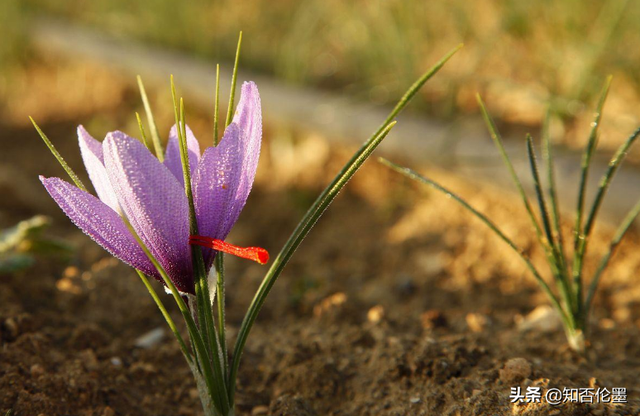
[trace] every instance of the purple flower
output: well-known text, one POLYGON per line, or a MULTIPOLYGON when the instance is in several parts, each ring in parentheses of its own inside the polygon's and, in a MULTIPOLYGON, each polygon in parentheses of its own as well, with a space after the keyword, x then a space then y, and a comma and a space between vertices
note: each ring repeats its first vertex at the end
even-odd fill
POLYGON ((260 151, 262 131, 260 97, 254 82, 243 83, 241 95, 233 121, 227 128, 218 146, 206 148, 201 155, 199 144, 190 129, 186 127, 188 152, 194 201, 200 236, 189 236, 189 209, 184 183, 176 125, 171 129, 164 162, 160 162, 141 142, 118 131, 107 134, 102 144, 90 136, 82 126, 78 127, 79 144, 85 166, 98 198, 58 178, 40 178, 48 192, 74 224, 114 256, 137 269, 159 279, 160 275, 130 232, 122 218, 124 214, 144 244, 163 267, 177 288, 184 293, 195 293, 190 244, 197 244, 210 248, 203 250, 207 269, 211 267, 216 250, 227 252, 264 263, 269 258, 265 250, 257 248, 240 248, 224 242, 245 204, 254 180, 260 151))

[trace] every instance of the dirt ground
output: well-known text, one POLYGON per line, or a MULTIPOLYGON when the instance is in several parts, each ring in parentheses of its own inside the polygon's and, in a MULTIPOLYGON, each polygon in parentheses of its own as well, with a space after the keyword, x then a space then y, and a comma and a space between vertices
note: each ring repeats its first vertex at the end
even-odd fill
MULTIPOLYGON (((596 298, 590 350, 585 358, 570 352, 561 329, 549 319, 524 331, 547 301, 519 261, 495 236, 450 201, 398 176, 371 159, 317 225, 277 282, 250 336, 240 369, 237 410, 243 415, 640 415, 640 285, 638 281, 640 236, 631 233, 615 257, 596 298), (509 397, 512 386, 549 388, 626 387, 629 404, 586 405, 512 404, 509 397)), ((140 108, 134 91, 118 77, 83 64, 39 65, 3 87, 9 98, 25 97, 22 103, 6 104, 0 130, 0 228, 39 213, 50 215, 55 223, 49 233, 72 242, 77 249, 71 261, 43 257, 29 270, 0 277, 0 414, 17 416, 62 415, 202 415, 194 381, 170 332, 151 346, 138 346, 139 337, 166 324, 133 270, 112 258, 73 226, 41 187, 36 175, 60 176, 64 175, 26 120, 26 114, 33 114, 72 166, 82 173, 74 126, 82 122, 98 137, 119 127, 134 134, 133 113, 140 108), (33 84, 44 77, 57 82, 33 84)), ((344 162, 353 149, 333 149, 313 134, 268 125, 256 186, 229 240, 235 244, 264 246, 274 256, 312 200, 344 162)), ((541 264, 542 254, 535 248, 532 231, 515 199, 500 190, 462 182, 450 174, 431 169, 428 173, 466 196, 478 208, 501 222, 503 229, 541 264)), ((232 339, 266 268, 230 257, 227 262, 228 331, 232 339)), ((210 129, 203 115, 192 110, 187 116, 204 146, 210 129)), ((597 229, 591 252, 599 259, 613 233, 604 227, 597 229)), ((167 105, 158 118, 169 120, 167 105)), ((180 321, 176 308, 171 308, 176 321, 180 321)))

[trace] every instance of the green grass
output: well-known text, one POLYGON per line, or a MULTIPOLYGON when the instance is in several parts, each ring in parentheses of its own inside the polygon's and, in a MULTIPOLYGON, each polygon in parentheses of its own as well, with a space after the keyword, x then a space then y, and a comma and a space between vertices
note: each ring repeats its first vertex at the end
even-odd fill
POLYGON ((395 1, 351 2, 336 0, 282 1, 230 0, 214 2, 200 0, 177 3, 171 0, 155 0, 152 6, 141 0, 105 0, 83 1, 23 0, 25 11, 59 16, 124 37, 130 37, 192 53, 215 61, 232 62, 238 31, 243 30, 247 40, 244 47, 242 66, 274 75, 295 83, 342 90, 344 94, 389 105, 405 86, 453 44, 464 42, 467 46, 460 64, 443 70, 441 83, 427 87, 421 94, 420 108, 438 116, 446 117, 475 106, 473 95, 506 78, 515 85, 537 91, 545 85, 540 101, 552 100, 554 112, 570 117, 576 112, 575 100, 592 102, 600 80, 612 72, 622 82, 640 86, 640 74, 637 70, 640 49, 628 46, 640 44, 640 3, 624 0, 604 2, 582 2, 577 0, 524 2, 455 0, 447 2, 395 1))
MULTIPOLYGON (((620 242, 640 213, 640 201, 631 209, 619 226, 595 273, 588 279, 584 272, 584 264, 587 248, 600 206, 615 175, 631 147, 640 136, 640 128, 636 129, 623 143, 611 159, 607 169, 600 180, 598 190, 588 209, 585 197, 590 168, 597 145, 603 109, 612 78, 608 78, 600 96, 588 140, 583 152, 576 210, 572 254, 568 256, 565 247, 561 224, 550 136, 547 123, 542 127, 542 146, 543 166, 546 172, 546 187, 544 188, 536 153, 531 135, 526 136, 527 151, 538 209, 537 215, 505 150, 500 134, 479 95, 478 101, 492 138, 517 189, 540 245, 546 254, 547 263, 552 278, 546 280, 538 267, 532 262, 527 253, 505 234, 499 225, 474 208, 464 199, 436 182, 413 171, 382 158, 382 163, 411 179, 429 186, 457 202, 486 225, 518 255, 538 283, 561 318, 570 347, 580 353, 584 353, 587 345, 586 339, 589 334, 589 319, 592 302, 600 280, 620 242)), ((549 111, 544 120, 549 121, 549 111)))

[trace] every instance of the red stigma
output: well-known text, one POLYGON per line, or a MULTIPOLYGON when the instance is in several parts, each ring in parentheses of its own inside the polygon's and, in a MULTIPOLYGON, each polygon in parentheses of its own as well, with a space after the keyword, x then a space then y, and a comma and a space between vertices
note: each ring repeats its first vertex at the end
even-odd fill
POLYGON ((233 245, 221 240, 203 236, 197 236, 191 235, 189 238, 189 245, 196 245, 209 248, 218 251, 255 261, 261 264, 266 264, 269 259, 269 255, 266 249, 258 247, 241 247, 233 245))

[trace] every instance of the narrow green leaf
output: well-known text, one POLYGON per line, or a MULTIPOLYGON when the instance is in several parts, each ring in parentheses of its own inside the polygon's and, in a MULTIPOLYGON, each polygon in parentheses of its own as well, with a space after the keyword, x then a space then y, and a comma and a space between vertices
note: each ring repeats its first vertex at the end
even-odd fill
POLYGON ((186 140, 186 125, 184 107, 184 102, 181 97, 178 103, 173 76, 171 76, 171 90, 174 107, 174 113, 177 133, 179 141, 179 146, 185 190, 189 205, 189 213, 190 235, 198 235, 197 219, 195 213, 195 207, 193 197, 191 179, 191 172, 189 164, 188 152, 186 140))
MULTIPOLYGON (((210 357, 213 363, 214 375, 218 384, 223 387, 216 393, 225 399, 220 399, 223 404, 228 403, 228 397, 222 363, 220 361, 218 334, 215 327, 207 280, 206 269, 201 248, 197 246, 192 246, 191 250, 195 276, 195 286, 197 305, 197 311, 202 332, 204 334, 203 338, 211 352, 210 357)), ((178 103, 174 80, 171 75, 171 89, 174 107, 174 113, 179 144, 185 190, 189 206, 189 213, 190 235, 198 235, 198 228, 191 183, 191 178, 186 139, 186 124, 184 102, 182 97, 178 103)))
POLYGON ((22 244, 27 241, 35 239, 39 237, 43 231, 51 225, 51 218, 41 215, 37 215, 35 216, 21 221, 12 227, 0 230, 0 254, 8 253, 8 252, 16 250, 22 244))
POLYGON ((214 113, 213 124, 213 128, 214 146, 217 146, 219 143, 218 120, 219 116, 219 103, 220 81, 220 66, 218 63, 216 66, 216 77, 215 96, 214 113))
POLYGON ((51 152, 78 188, 84 191, 87 191, 87 189, 79 178, 72 169, 66 162, 50 140, 48 138, 36 123, 32 117, 29 118, 40 136, 51 152))
MULTIPOLYGON (((586 193, 586 187, 588 178, 588 174, 593 155, 597 146, 598 133, 604 105, 606 101, 612 78, 608 77, 602 90, 595 114, 594 119, 587 144, 584 150, 581 165, 581 175, 577 202, 576 219, 574 230, 574 251, 578 254, 580 243, 584 240, 582 223, 586 193)), ((576 271, 574 267, 574 278, 576 271)), ((574 265, 576 264, 574 259, 574 265)))
POLYGON ((618 149, 608 164, 608 168, 604 175, 602 176, 596 196, 586 220, 583 234, 588 237, 593 228, 599 210, 613 178, 627 155, 630 148, 635 142, 640 135, 640 128, 637 128, 618 149))
MULTIPOLYGON (((584 229, 580 232, 581 237, 574 255, 573 272, 574 283, 582 281, 582 273, 589 237, 593 228, 599 210, 611 182, 622 162, 626 156, 630 147, 636 140, 640 134, 640 128, 638 128, 618 149, 610 161, 607 170, 601 178, 600 184, 584 226, 584 229)), ((582 287, 579 285, 578 300, 582 302, 582 287)), ((585 306, 589 304, 585 303, 585 306)))
POLYGON ((564 239, 561 227, 561 218, 557 193, 554 169, 554 163, 552 149, 550 142, 550 134, 549 130, 550 124, 550 108, 547 109, 542 128, 542 153, 547 173, 548 187, 548 191, 551 208, 551 216, 559 253, 562 261, 562 269, 564 274, 567 271, 565 257, 564 239))
POLYGON ((181 295, 162 266, 151 253, 142 241, 126 217, 123 217, 123 220, 143 251, 147 256, 159 273, 161 277, 173 296, 180 310, 187 325, 188 330, 195 344, 195 348, 199 356, 199 360, 202 364, 202 369, 204 373, 204 377, 210 394, 218 410, 225 414, 229 410, 228 400, 220 394, 225 388, 224 384, 217 383, 210 365, 210 356, 195 322, 190 312, 181 295))
POLYGON ((152 111, 142 80, 142 79, 138 74, 137 80, 147 119, 151 135, 152 140, 157 158, 162 162, 164 161, 164 153, 162 145, 158 131, 152 111))
POLYGON ((536 194, 543 225, 544 232, 550 245, 554 246, 554 239, 551 224, 550 217, 546 203, 540 180, 539 170, 534 149, 531 135, 527 134, 526 141, 528 157, 534 183, 534 187, 536 194))
POLYGON ((591 281, 584 307, 585 314, 587 317, 591 309, 593 298, 597 289, 600 280, 603 273, 621 241, 640 213, 640 201, 638 201, 635 206, 631 209, 617 230, 609 246, 608 250, 602 259, 591 281))
POLYGON ((234 107, 235 93, 236 88, 238 67, 242 41, 242 30, 239 35, 236 52, 232 77, 229 102, 226 121, 225 126, 226 127, 232 122, 233 116, 234 107))
POLYGON ((215 257, 214 264, 217 279, 216 287, 217 285, 216 295, 218 311, 218 323, 219 337, 221 349, 221 354, 224 358, 223 362, 224 364, 225 379, 228 375, 229 368, 228 370, 226 331, 225 304, 225 281, 224 258, 224 252, 217 252, 215 257))
POLYGON ((532 136, 526 135, 527 151, 535 190, 545 233, 549 243, 550 254, 548 252, 548 259, 552 274, 558 282, 562 297, 569 313, 577 309, 574 301, 572 289, 568 277, 564 272, 562 255, 559 250, 552 231, 550 217, 541 184, 538 165, 533 145, 532 136))
POLYGON ((392 122, 377 136, 367 142, 351 159, 343 168, 333 181, 322 193, 307 212, 283 247, 265 276, 256 294, 253 299, 241 326, 235 346, 229 379, 231 395, 235 390, 235 380, 240 358, 249 332, 271 288, 295 251, 321 216, 341 190, 380 143, 387 135, 396 122, 392 122))
POLYGON ((146 275, 139 270, 135 269, 138 275, 149 292, 157 306, 160 310, 168 325, 176 338, 185 357, 187 361, 191 364, 192 362, 192 358, 191 354, 177 328, 174 322, 157 293, 151 285, 146 275))
POLYGON ((564 322, 568 319, 566 311, 561 306, 559 301, 530 260, 516 244, 508 237, 486 216, 478 211, 462 198, 456 194, 432 180, 423 176, 408 168, 402 167, 381 157, 380 159, 381 163, 409 178, 427 185, 440 192, 457 202, 484 223, 488 227, 515 252, 525 264, 527 268, 533 275, 541 287, 561 316, 564 322))
POLYGON ((140 116, 138 112, 135 112, 136 117, 141 135, 144 144, 150 152, 151 150, 152 152, 151 145, 147 139, 142 122, 140 116))
POLYGON ((229 397, 232 404, 235 391, 237 372, 248 335, 268 294, 291 257, 315 224, 341 190, 387 135, 395 122, 387 122, 400 113, 418 91, 463 45, 459 45, 438 62, 412 85, 404 95, 380 128, 375 132, 351 158, 334 179, 323 191, 308 210, 291 235, 270 267, 250 305, 241 325, 234 348, 229 375, 229 397))
POLYGON ((500 134, 479 93, 476 97, 484 119, 486 123, 492 139, 497 147, 505 164, 522 200, 526 210, 533 225, 538 239, 541 244, 548 249, 548 243, 544 240, 541 228, 535 215, 532 207, 527 197, 526 193, 506 151, 500 134))
POLYGON ((576 219, 574 229, 574 254, 572 268, 572 273, 574 285, 577 289, 576 294, 577 301, 580 306, 580 314, 582 314, 583 300, 582 273, 587 244, 587 239, 583 225, 584 212, 588 175, 593 155, 597 146, 598 134, 604 106, 610 87, 612 78, 610 75, 606 80, 601 93, 596 109, 592 126, 587 144, 584 150, 581 165, 581 176, 577 202, 576 219))
POLYGON ((434 65, 410 86, 384 121, 372 136, 372 138, 377 136, 388 126, 413 98, 426 82, 442 68, 446 62, 464 46, 463 44, 459 44, 449 52, 434 65))

